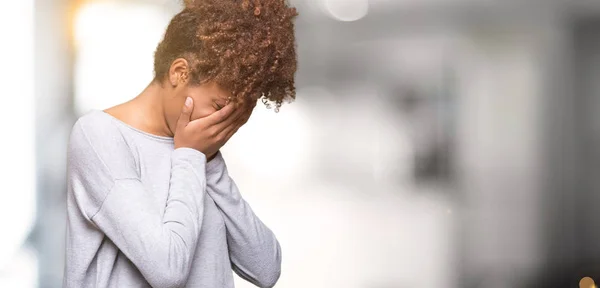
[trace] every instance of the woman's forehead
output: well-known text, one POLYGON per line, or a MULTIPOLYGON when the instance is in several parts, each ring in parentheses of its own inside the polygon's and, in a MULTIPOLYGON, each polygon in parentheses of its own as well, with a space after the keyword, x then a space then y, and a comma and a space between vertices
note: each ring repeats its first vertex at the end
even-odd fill
POLYGON ((230 92, 224 89, 217 84, 212 82, 210 83, 204 83, 198 86, 192 87, 190 88, 195 91, 193 93, 206 99, 212 101, 225 101, 230 97, 230 92))

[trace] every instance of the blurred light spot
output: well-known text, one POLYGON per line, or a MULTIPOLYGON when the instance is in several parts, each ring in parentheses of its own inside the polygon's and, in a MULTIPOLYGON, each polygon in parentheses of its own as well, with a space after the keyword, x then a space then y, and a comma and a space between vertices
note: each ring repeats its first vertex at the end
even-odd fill
MULTIPOLYGON (((21 0, 19 1, 0 1, 0 33, 4 39, 8 39, 0 48, 0 61, 5 69, 0 70, 0 78, 6 81, 2 91, 6 104, 0 107, 0 121, 4 124, 2 133, 9 138, 0 145, 0 189, 2 196, 0 203, 0 226, 2 230, 0 238, 0 275, 4 274, 2 270, 9 264, 31 231, 35 217, 36 199, 35 181, 36 177, 35 168, 35 135, 34 74, 34 5, 32 0, 21 0)), ((23 287, 25 286, 4 285, 0 282, 0 287, 23 287)))
POLYGON ((91 109, 104 109, 126 101, 138 95, 153 78, 153 54, 162 37, 171 16, 162 6, 149 4, 106 1, 86 4, 78 11, 75 21, 76 64, 75 71, 75 104, 77 112, 84 113, 91 109))
POLYGON ((355 21, 360 19, 366 16, 368 12, 369 6, 369 0, 324 0, 324 6, 327 12, 335 19, 342 21, 355 21))
POLYGON ((593 279, 589 277, 585 277, 580 280, 579 285, 580 288, 595 288, 597 287, 593 279))

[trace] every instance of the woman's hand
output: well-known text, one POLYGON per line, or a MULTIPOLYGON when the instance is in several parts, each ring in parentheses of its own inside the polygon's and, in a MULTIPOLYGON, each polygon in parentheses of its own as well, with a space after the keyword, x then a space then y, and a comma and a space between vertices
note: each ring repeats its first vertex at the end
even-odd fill
POLYGON ((242 127, 249 119, 252 113, 255 106, 256 106, 256 102, 252 102, 252 103, 245 104, 241 104, 235 109, 241 110, 241 115, 230 125, 234 126, 229 131, 227 135, 226 136, 226 143, 238 130, 238 129, 242 127))
POLYGON ((183 108, 177 124, 174 139, 175 145, 175 149, 185 147, 195 149, 203 153, 208 159, 212 158, 234 133, 240 127, 239 123, 243 121, 246 116, 245 109, 235 108, 235 104, 231 103, 219 110, 208 116, 191 121, 190 117, 193 109, 193 102, 192 98, 188 97, 183 108))

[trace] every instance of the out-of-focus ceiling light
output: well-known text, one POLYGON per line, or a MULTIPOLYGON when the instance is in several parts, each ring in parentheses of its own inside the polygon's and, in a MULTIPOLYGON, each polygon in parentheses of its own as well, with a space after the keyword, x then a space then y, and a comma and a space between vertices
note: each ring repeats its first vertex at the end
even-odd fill
POLYGON ((334 18, 341 21, 355 21, 360 19, 366 16, 368 12, 369 4, 369 0, 324 0, 324 6, 329 15, 334 18))
POLYGON ((334 19, 347 22, 359 20, 367 15, 369 8, 369 0, 306 0, 310 8, 321 13, 325 14, 334 19))

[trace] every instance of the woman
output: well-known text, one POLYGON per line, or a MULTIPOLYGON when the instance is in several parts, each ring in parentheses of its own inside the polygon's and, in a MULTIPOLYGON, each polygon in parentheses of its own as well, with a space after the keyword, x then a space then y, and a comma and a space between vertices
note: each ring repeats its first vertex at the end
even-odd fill
POLYGON ((198 0, 186 2, 186 8, 172 19, 155 54, 155 79, 140 95, 128 102, 103 111, 93 111, 81 117, 74 126, 70 137, 68 167, 68 220, 64 287, 234 287, 232 270, 258 287, 273 287, 279 278, 281 266, 281 250, 274 234, 259 219, 244 200, 230 176, 219 150, 246 121, 259 98, 266 104, 272 102, 278 109, 284 101, 295 99, 294 76, 296 69, 296 59, 293 20, 297 12, 285 4, 284 0, 198 0))

